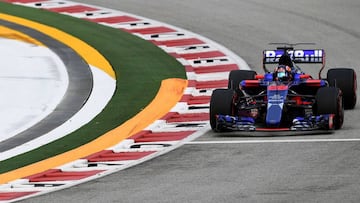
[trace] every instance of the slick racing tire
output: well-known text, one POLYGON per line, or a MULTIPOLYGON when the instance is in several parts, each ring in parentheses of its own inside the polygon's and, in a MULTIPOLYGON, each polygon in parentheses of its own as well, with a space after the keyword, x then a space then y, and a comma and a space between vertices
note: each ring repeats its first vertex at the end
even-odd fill
POLYGON ((246 80, 251 80, 256 78, 254 77, 258 74, 255 71, 251 70, 232 70, 229 75, 228 82, 228 89, 232 89, 236 91, 237 92, 239 92, 239 85, 241 81, 246 80))
POLYGON ((216 119, 216 115, 232 115, 233 107, 233 90, 229 89, 218 89, 214 90, 211 96, 210 103, 210 124, 212 129, 217 132, 222 131, 222 129, 218 129, 216 119))
POLYGON ((357 96, 356 92, 357 88, 357 83, 356 74, 354 70, 350 68, 333 68, 328 71, 327 75, 327 79, 329 83, 330 86, 340 88, 342 92, 344 101, 344 108, 347 109, 352 109, 356 106, 357 96))
POLYGON ((344 113, 343 102, 342 93, 340 89, 335 87, 322 87, 317 91, 316 96, 316 110, 318 115, 327 114, 334 114, 333 123, 335 129, 339 129, 342 127, 344 119, 344 113))

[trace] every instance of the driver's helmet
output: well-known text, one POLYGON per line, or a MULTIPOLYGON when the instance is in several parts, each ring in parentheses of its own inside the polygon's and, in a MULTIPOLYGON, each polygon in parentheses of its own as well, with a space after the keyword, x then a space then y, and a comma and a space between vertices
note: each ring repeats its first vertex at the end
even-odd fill
POLYGON ((284 65, 280 65, 276 68, 275 68, 274 72, 274 76, 275 80, 280 81, 288 81, 292 80, 291 68, 288 66, 284 65))

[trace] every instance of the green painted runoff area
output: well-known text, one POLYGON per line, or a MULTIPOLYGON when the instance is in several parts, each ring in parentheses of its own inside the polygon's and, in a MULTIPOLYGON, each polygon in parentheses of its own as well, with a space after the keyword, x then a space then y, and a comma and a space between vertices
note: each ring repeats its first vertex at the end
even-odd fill
POLYGON ((72 149, 87 143, 120 125, 138 113, 152 101, 156 94, 160 86, 162 80, 169 78, 181 78, 186 79, 185 69, 178 61, 156 46, 138 37, 123 31, 76 18, 42 10, 0 2, 0 12, 24 18, 57 28, 82 40, 94 47, 110 62, 116 73, 117 87, 114 95, 104 110, 94 119, 83 127, 68 135, 63 138, 31 151, 0 162, 0 174, 53 156, 72 149))

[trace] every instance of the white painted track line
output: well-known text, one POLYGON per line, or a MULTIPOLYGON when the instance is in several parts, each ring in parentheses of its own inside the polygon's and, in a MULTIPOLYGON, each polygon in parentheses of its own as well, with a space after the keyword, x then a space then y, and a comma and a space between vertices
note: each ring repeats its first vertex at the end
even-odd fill
POLYGON ((325 142, 359 142, 360 138, 347 138, 343 139, 294 139, 274 140, 226 140, 220 141, 194 141, 185 143, 185 144, 190 145, 212 144, 253 144, 272 143, 306 143, 325 142))

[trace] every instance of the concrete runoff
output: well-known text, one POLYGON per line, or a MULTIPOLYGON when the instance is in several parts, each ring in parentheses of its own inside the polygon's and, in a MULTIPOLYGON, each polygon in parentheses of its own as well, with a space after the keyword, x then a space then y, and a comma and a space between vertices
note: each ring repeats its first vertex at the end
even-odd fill
POLYGON ((64 123, 82 108, 91 93, 93 83, 91 70, 88 64, 86 64, 80 56, 70 48, 56 40, 42 33, 21 25, 2 20, 1 19, 0 24, 20 31, 36 39, 39 39, 42 43, 48 47, 60 57, 62 61, 66 61, 66 65, 69 78, 69 85, 65 95, 55 110, 40 122, 28 129, 7 140, 0 142, 0 152, 6 151, 38 137, 54 129, 64 123))

